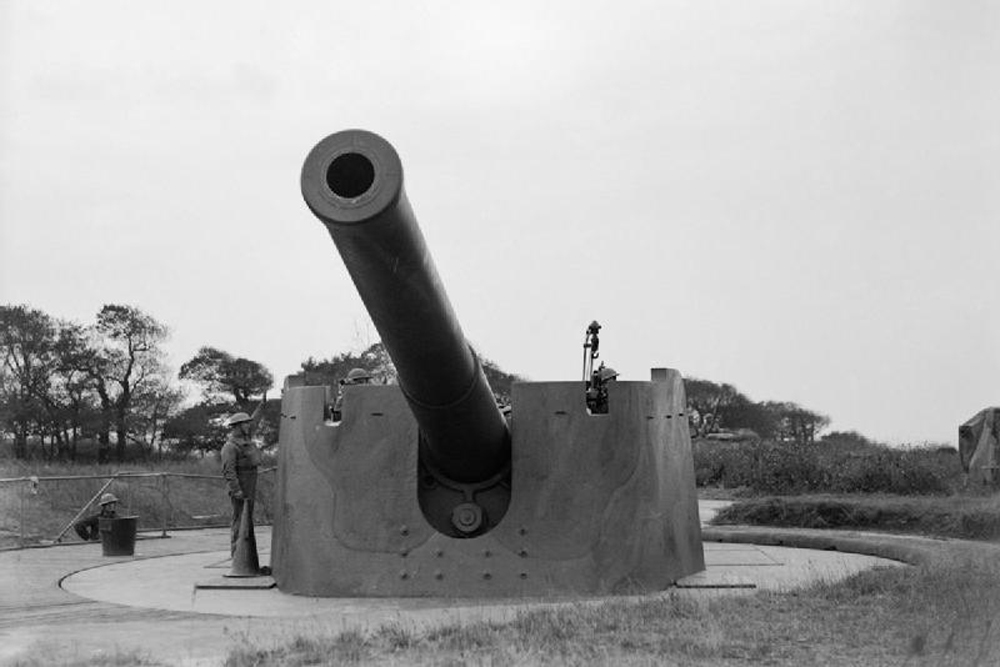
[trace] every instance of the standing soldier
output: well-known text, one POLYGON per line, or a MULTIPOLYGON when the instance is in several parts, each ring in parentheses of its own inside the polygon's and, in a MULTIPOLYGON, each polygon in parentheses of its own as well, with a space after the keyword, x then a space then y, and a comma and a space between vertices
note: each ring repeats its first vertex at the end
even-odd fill
POLYGON ((251 416, 242 411, 234 414, 227 419, 225 424, 229 431, 227 440, 221 451, 222 471, 231 500, 233 513, 231 531, 231 555, 235 552, 240 526, 241 514, 245 506, 250 515, 249 527, 252 535, 254 502, 260 453, 252 438, 266 402, 266 392, 251 416))

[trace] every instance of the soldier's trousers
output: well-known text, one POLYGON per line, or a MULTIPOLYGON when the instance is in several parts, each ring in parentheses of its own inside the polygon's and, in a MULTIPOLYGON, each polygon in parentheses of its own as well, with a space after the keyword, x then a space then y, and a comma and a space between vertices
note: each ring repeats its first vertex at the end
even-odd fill
POLYGON ((231 497, 233 515, 231 527, 231 556, 235 553, 236 547, 238 541, 243 508, 245 503, 250 516, 248 537, 255 545, 255 540, 253 518, 254 500, 250 498, 245 501, 236 499, 231 497))

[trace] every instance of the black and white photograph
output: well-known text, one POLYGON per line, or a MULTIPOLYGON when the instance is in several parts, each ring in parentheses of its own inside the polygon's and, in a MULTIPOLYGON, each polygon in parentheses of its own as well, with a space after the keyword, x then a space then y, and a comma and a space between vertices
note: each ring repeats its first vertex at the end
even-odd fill
POLYGON ((998 665, 1000 655, 1000 4, 979 0, 664 0, 337 2, 0 0, 0 664, 22 667, 328 665, 998 665))

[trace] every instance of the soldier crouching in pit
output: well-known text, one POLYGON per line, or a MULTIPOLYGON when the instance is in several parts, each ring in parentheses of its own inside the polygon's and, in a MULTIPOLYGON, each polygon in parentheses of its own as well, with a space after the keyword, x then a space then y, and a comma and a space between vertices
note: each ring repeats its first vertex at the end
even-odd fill
POLYGON ((116 518, 117 497, 110 493, 104 493, 101 497, 99 504, 101 508, 99 513, 88 517, 74 523, 73 527, 80 538, 86 541, 96 541, 100 538, 99 523, 101 518, 116 518))
POLYGON ((235 413, 226 420, 226 425, 229 431, 227 440, 221 451, 222 472, 232 504, 231 547, 231 555, 234 553, 238 539, 242 512, 244 508, 250 513, 249 530, 253 531, 253 514, 258 466, 260 462, 260 453, 252 438, 266 402, 266 393, 252 415, 242 412, 235 413))

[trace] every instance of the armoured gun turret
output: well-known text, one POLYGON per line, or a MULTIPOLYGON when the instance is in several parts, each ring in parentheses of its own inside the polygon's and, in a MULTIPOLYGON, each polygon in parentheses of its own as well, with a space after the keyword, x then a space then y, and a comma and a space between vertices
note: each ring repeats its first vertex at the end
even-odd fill
POLYGON ((302 170, 301 187, 307 206, 324 223, 398 371, 399 386, 345 386, 342 420, 337 424, 323 419, 331 388, 302 386, 301 377, 289 377, 283 397, 279 457, 278 496, 272 550, 273 573, 282 591, 312 595, 505 595, 657 589, 704 567, 681 375, 670 369, 654 369, 652 382, 614 382, 609 388, 607 414, 588 411, 582 382, 515 383, 510 428, 497 407, 479 361, 465 339, 403 189, 403 168, 396 152, 381 136, 351 129, 326 137, 310 151, 302 170))

